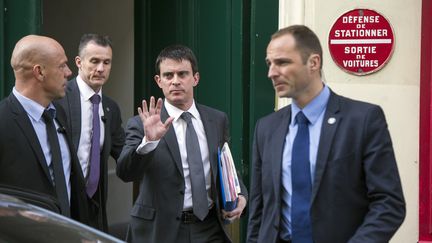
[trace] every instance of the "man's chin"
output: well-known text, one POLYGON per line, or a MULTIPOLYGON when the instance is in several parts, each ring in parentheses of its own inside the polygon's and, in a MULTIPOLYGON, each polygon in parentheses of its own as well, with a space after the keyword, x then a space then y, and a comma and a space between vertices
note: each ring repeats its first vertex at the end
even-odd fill
POLYGON ((175 97, 173 97, 171 96, 168 100, 169 103, 177 107, 179 107, 183 106, 186 102, 184 98, 179 96, 175 97))
POLYGON ((92 86, 98 86, 102 87, 106 81, 106 79, 98 78, 100 79, 92 79, 91 84, 92 82, 92 86))
POLYGON ((275 88, 275 92, 277 96, 281 98, 283 97, 287 97, 289 93, 289 91, 285 89, 281 88, 275 88))
POLYGON ((171 98, 170 100, 172 104, 177 104, 175 105, 182 104, 183 103, 183 99, 177 98, 171 98))
POLYGON ((65 97, 66 93, 65 92, 61 92, 61 93, 56 94, 56 97, 55 95, 53 100, 57 100, 62 98, 65 97))
POLYGON ((276 92, 277 96, 280 98, 292 98, 292 96, 293 96, 291 92, 285 91, 281 91, 283 92, 276 92))

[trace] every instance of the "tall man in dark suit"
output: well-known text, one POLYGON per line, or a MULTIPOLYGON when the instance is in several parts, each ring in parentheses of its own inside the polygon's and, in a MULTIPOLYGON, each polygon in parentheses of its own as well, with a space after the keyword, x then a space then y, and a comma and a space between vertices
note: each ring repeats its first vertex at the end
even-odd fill
POLYGON ((164 93, 165 101, 151 97, 149 107, 144 99, 141 108, 137 108, 139 115, 132 118, 128 121, 126 132, 126 143, 120 156, 117 166, 117 175, 125 181, 133 181, 140 180, 140 192, 131 213, 131 218, 127 241, 132 242, 147 242, 152 243, 167 242, 230 242, 222 223, 222 218, 233 220, 239 218, 246 205, 247 193, 243 184, 237 208, 230 212, 221 211, 219 192, 220 192, 217 165, 217 152, 229 138, 228 129, 228 119, 225 113, 203 105, 197 104, 194 99, 193 88, 198 85, 199 77, 197 62, 193 52, 181 44, 168 47, 161 51, 156 61, 156 70, 155 81, 164 93), (193 144, 189 141, 192 136, 198 137, 193 144), (201 168, 201 172, 195 171, 197 167, 201 168), (195 149, 188 149, 193 145, 195 149))
POLYGON ((121 151, 125 138, 124 131, 121 125, 122 121, 119 107, 116 102, 107 96, 102 94, 102 87, 109 78, 112 62, 112 47, 111 42, 108 37, 95 34, 84 34, 81 39, 78 50, 78 56, 74 59, 78 69, 78 76, 68 82, 66 90, 66 96, 59 102, 66 111, 69 124, 72 130, 72 140, 82 168, 83 174, 86 180, 86 190, 89 201, 90 225, 96 228, 107 232, 107 217, 106 212, 108 169, 107 170, 109 154, 115 159, 117 159, 121 151), (99 102, 94 103, 95 99, 99 102))
POLYGON ((15 77, 15 85, 10 95, 0 102, 0 184, 9 185, 36 193, 57 200, 60 207, 60 213, 85 223, 87 222, 87 200, 83 192, 85 185, 80 166, 71 144, 64 111, 61 107, 53 105, 52 101, 64 97, 67 77, 72 74, 67 64, 67 58, 61 45, 53 39, 44 36, 28 35, 17 42, 12 53, 11 62, 15 77))
POLYGON ((273 35, 267 49, 266 61, 269 68, 268 75, 278 96, 292 98, 292 104, 259 120, 256 125, 254 137, 250 200, 250 213, 247 238, 248 242, 339 243, 388 242, 405 218, 405 204, 391 140, 383 111, 379 106, 346 98, 335 94, 322 80, 321 74, 322 62, 322 49, 317 36, 306 26, 294 25, 280 30, 273 35))

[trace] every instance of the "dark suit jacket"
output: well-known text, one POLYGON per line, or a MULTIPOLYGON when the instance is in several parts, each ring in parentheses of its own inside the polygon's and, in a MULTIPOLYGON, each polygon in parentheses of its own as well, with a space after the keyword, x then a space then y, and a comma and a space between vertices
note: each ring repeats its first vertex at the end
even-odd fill
MULTIPOLYGON (((391 141, 383 111, 379 106, 352 100, 336 95, 332 91, 323 120, 317 156, 315 176, 312 191, 311 208, 310 209, 314 243, 341 243, 388 242, 403 221, 405 214, 405 205, 399 176, 391 141), (335 118, 335 123, 328 122, 330 118, 335 118)), ((291 119, 291 107, 288 106, 259 120, 256 125, 253 152, 250 201, 249 205, 250 211, 248 230, 248 242, 277 242, 281 218, 281 170, 284 141, 291 119)))
MULTIPOLYGON (((131 220, 128 235, 128 241, 137 242, 176 242, 176 238, 180 224, 179 218, 183 209, 184 193, 185 187, 182 164, 176 135, 172 125, 161 140, 155 150, 145 155, 137 155, 136 150, 144 137, 143 125, 138 115, 128 121, 126 132, 126 143, 120 156, 117 166, 117 175, 125 181, 133 181, 140 180, 140 192, 131 212, 131 220)), ((217 169, 217 150, 229 139, 228 128, 228 120, 226 114, 209 107, 197 104, 197 108, 201 116, 207 138, 212 178, 212 195, 218 215, 219 222, 222 226, 220 211, 218 170, 217 169)), ((168 118, 168 114, 164 106, 161 112, 162 122, 168 118)), ((242 195, 248 196, 246 189, 242 183, 242 195)), ((225 232, 226 241, 230 241, 228 237, 225 232)))
MULTIPOLYGON (((119 156, 125 140, 125 135, 122 126, 121 113, 119 107, 116 102, 103 94, 102 100, 102 104, 104 112, 104 116, 103 121, 105 126, 104 145, 101 152, 100 175, 99 187, 93 198, 90 202, 99 208, 97 215, 91 215, 90 221, 90 225, 101 230, 107 231, 107 219, 106 212, 108 164, 108 159, 110 154, 116 161, 119 156)), ((81 134, 81 107, 80 92, 75 78, 68 82, 66 90, 66 96, 57 102, 66 110, 68 124, 71 128, 72 132, 72 138, 75 153, 77 153, 81 134)))
MULTIPOLYGON (((0 183, 22 188, 55 198, 57 198, 55 190, 43 152, 35 131, 29 118, 26 112, 15 96, 11 93, 9 96, 0 102, 0 112, 1 116, 0 123, 0 183)), ((87 202, 85 192, 85 184, 81 169, 76 155, 74 154, 70 139, 70 131, 67 127, 65 113, 61 107, 56 106, 57 114, 56 120, 61 126, 65 127, 66 138, 71 152, 71 198, 70 202, 71 210, 71 217, 84 223, 88 222, 87 202)))

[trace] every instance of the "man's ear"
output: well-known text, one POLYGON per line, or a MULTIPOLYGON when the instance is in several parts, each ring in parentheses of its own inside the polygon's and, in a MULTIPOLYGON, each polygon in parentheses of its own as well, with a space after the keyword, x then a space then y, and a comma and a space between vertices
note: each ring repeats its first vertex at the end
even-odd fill
POLYGON ((317 54, 311 54, 308 59, 308 64, 311 70, 314 71, 319 71, 321 68, 321 57, 317 54))
POLYGON ((82 61, 80 56, 76 56, 75 59, 75 63, 79 70, 81 67, 81 61, 82 61))
POLYGON ((200 76, 199 72, 196 72, 194 75, 194 86, 193 84, 194 87, 198 85, 200 78, 200 76))
POLYGON ((160 76, 159 75, 155 75, 154 78, 155 81, 159 87, 160 88, 162 88, 160 84, 161 80, 160 76))
POLYGON ((37 80, 41 81, 45 80, 44 79, 43 67, 40 65, 35 65, 32 70, 34 77, 36 77, 37 80))

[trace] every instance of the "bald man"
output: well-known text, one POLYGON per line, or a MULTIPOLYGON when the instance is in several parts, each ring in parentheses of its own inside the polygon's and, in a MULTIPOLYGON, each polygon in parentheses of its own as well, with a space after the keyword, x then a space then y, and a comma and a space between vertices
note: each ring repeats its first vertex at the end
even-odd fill
POLYGON ((33 35, 22 37, 16 44, 11 57, 11 65, 13 69, 15 78, 15 85, 10 95, 0 102, 0 162, 0 184, 8 185, 37 193, 46 198, 51 198, 58 203, 60 213, 87 224, 88 207, 85 192, 85 183, 76 154, 70 152, 72 147, 69 137, 69 130, 66 126, 64 110, 52 104, 53 100, 61 98, 65 95, 67 77, 71 75, 64 50, 58 42, 48 37, 33 35), (57 149, 55 144, 59 144, 60 154, 56 153, 57 149), (43 116, 44 112, 50 115, 50 120, 47 115, 43 116), (46 129, 52 127, 51 133, 46 129), (50 141, 59 140, 55 143, 50 141))

